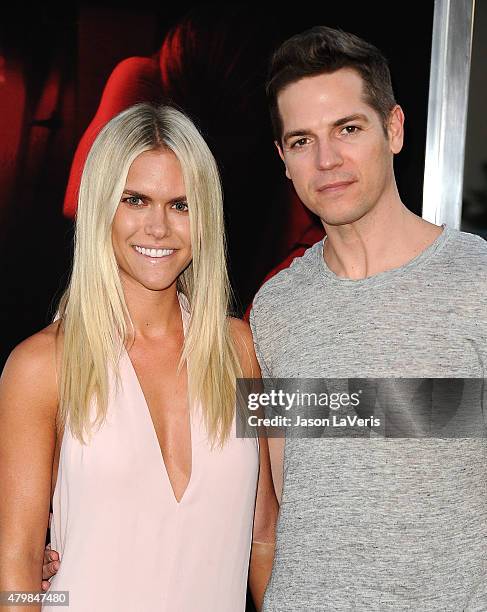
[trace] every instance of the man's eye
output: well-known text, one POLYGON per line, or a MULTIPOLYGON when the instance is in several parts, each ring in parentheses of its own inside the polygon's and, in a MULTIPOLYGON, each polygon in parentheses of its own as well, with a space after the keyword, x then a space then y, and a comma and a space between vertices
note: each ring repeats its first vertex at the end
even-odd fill
POLYGON ((304 137, 296 141, 291 144, 291 148, 299 148, 307 144, 308 138, 304 137))
POLYGON ((189 208, 187 202, 185 201, 180 201, 173 204, 173 208, 180 212, 186 212, 188 209, 189 208))
POLYGON ((349 125, 342 128, 341 133, 345 135, 353 135, 359 132, 360 128, 357 126, 353 125, 349 125))

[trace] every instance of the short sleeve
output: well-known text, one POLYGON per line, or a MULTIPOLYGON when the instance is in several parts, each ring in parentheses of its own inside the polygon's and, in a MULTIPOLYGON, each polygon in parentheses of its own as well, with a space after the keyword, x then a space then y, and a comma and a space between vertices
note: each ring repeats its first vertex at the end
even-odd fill
POLYGON ((272 376, 268 363, 269 363, 269 359, 264 354, 261 345, 259 341, 259 337, 258 328, 259 326, 257 322, 258 317, 253 306, 250 312, 249 321, 251 328, 256 355, 261 369, 262 377, 265 378, 271 378, 272 376))

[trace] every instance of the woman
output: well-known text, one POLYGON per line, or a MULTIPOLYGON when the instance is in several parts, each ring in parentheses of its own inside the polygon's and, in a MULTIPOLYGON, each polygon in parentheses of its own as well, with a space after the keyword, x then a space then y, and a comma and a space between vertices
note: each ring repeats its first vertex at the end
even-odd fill
POLYGON ((49 591, 69 591, 70 611, 244 611, 249 553, 253 539, 249 584, 259 608, 270 571, 277 502, 273 491, 266 440, 235 438, 235 380, 237 376, 254 377, 259 373, 249 328, 241 321, 227 317, 229 289, 226 273, 221 190, 215 161, 200 134, 186 116, 173 108, 140 104, 119 114, 99 134, 86 161, 80 188, 72 278, 58 309, 58 320, 19 345, 10 355, 0 383, 0 482, 4 483, 0 504, 0 590, 37 590, 40 584, 43 552, 51 495, 53 508, 51 535, 53 547, 60 552, 61 565, 49 591), (92 564, 94 552, 101 563, 92 564))

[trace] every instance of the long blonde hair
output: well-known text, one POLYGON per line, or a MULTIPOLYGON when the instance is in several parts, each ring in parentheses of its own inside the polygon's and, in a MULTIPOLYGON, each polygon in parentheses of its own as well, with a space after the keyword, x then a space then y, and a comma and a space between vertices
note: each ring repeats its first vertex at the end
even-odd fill
POLYGON ((133 106, 113 118, 99 133, 86 160, 80 186, 76 224, 73 268, 69 285, 60 301, 57 314, 64 337, 60 379, 59 431, 67 424, 74 436, 85 444, 84 436, 106 419, 109 389, 109 368, 113 369, 119 383, 118 364, 123 346, 130 336, 132 326, 120 279, 111 239, 112 222, 121 198, 130 166, 136 157, 144 151, 167 148, 175 154, 181 165, 188 203, 193 260, 177 280, 177 289, 187 297, 191 314, 179 367, 186 361, 188 370, 188 393, 191 406, 200 400, 211 444, 223 445, 229 434, 235 412, 235 382, 241 370, 227 319, 230 291, 226 266, 222 192, 217 165, 206 143, 190 119, 181 112, 169 106, 153 106, 145 103, 133 106), (92 399, 96 399, 96 419, 91 419, 90 410, 92 399))

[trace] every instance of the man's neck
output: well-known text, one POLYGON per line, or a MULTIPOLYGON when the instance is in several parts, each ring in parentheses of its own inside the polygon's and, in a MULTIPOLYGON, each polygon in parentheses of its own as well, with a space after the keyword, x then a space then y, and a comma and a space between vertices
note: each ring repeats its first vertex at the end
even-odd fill
POLYGON ((337 276, 352 279, 362 279, 389 270, 398 268, 406 264, 430 246, 442 232, 442 228, 426 221, 410 212, 399 200, 386 210, 373 210, 357 222, 340 226, 330 226, 323 222, 327 235, 324 251, 324 258, 327 265, 337 276))

